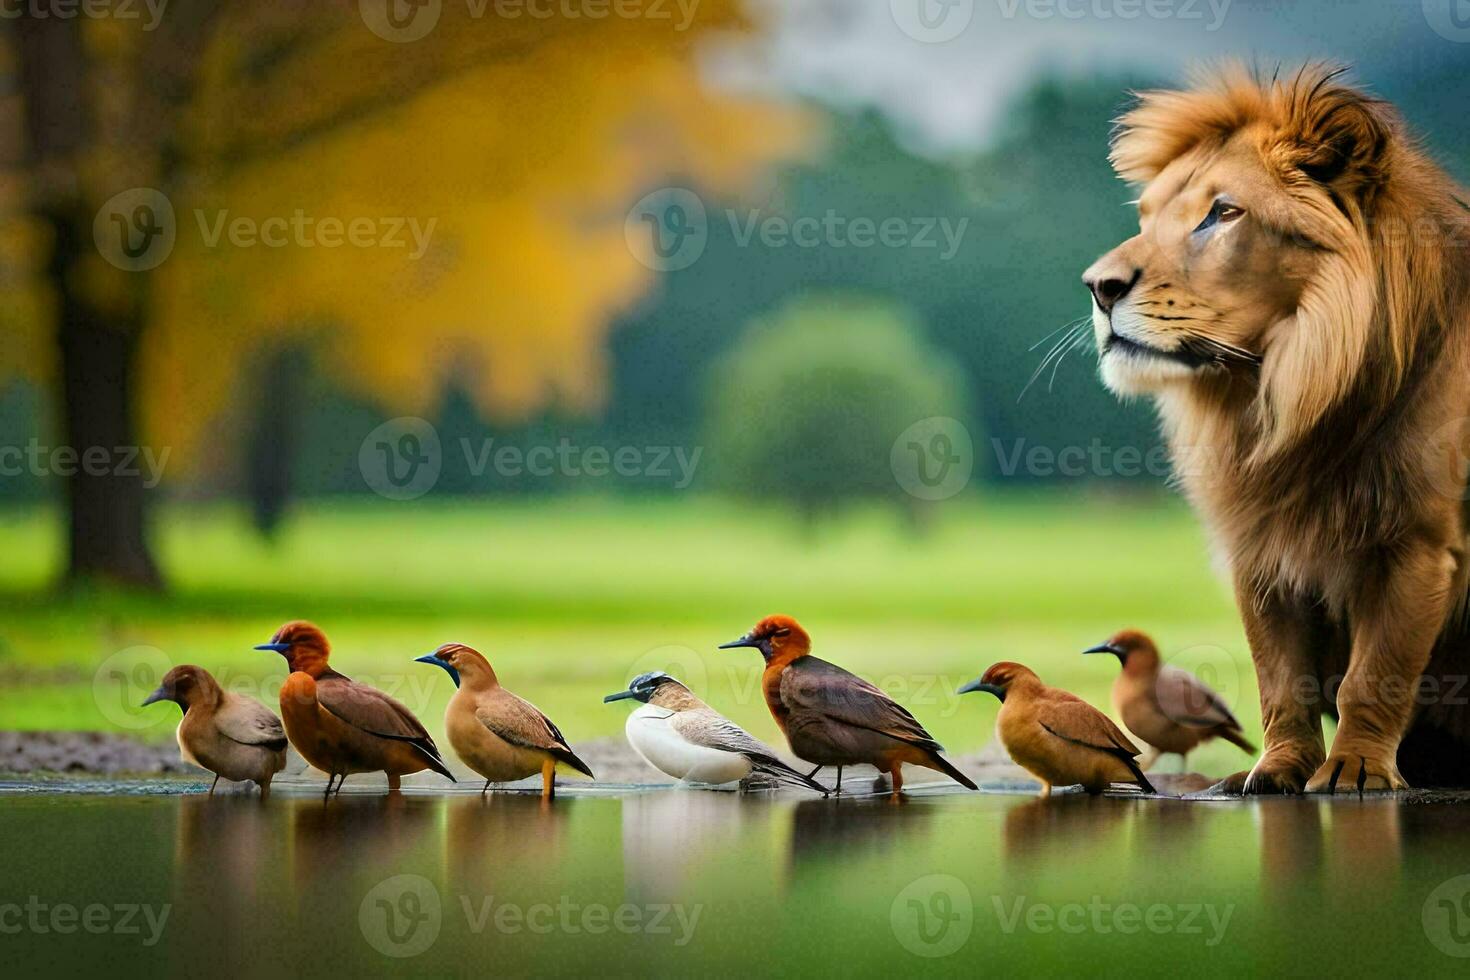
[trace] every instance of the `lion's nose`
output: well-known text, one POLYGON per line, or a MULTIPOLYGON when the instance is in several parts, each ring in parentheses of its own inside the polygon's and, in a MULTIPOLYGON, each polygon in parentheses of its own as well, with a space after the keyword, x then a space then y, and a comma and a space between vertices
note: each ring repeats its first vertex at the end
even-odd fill
POLYGON ((1099 308, 1105 313, 1110 313, 1112 309, 1131 289, 1138 280, 1141 270, 1134 269, 1129 278, 1121 278, 1115 275, 1084 276, 1084 282, 1091 292, 1099 308))

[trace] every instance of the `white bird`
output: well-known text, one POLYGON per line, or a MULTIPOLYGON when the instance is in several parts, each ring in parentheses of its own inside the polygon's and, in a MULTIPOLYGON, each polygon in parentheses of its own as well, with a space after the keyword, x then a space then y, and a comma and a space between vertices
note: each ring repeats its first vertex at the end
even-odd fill
POLYGON ((651 765, 670 776, 686 782, 716 785, 742 780, 754 773, 800 784, 826 794, 828 789, 781 760, 774 750, 707 705, 676 679, 663 672, 648 672, 635 677, 626 690, 604 697, 604 703, 630 698, 643 702, 629 717, 624 729, 631 746, 651 765))

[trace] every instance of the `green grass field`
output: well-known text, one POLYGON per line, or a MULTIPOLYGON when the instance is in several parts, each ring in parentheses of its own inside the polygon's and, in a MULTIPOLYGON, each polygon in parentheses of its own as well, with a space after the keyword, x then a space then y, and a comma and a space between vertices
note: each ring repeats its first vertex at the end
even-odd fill
MULTIPOLYGON (((505 684, 545 709, 573 741, 620 732, 628 708, 600 701, 641 669, 669 668, 720 709, 764 738, 778 737, 758 692, 759 655, 714 649, 769 612, 792 613, 814 634, 815 652, 879 683, 901 700, 954 752, 977 748, 990 739, 997 704, 981 694, 957 698, 952 690, 996 660, 1013 658, 1103 707, 1117 665, 1110 657, 1080 657, 1079 651, 1127 625, 1152 631, 1170 660, 1199 671, 1234 704, 1248 733, 1260 734, 1253 672, 1227 589, 1210 568, 1202 533, 1183 504, 1165 497, 1093 498, 1041 495, 985 498, 941 508, 923 534, 888 512, 866 512, 812 532, 781 512, 749 509, 705 499, 642 501, 572 498, 551 501, 317 502, 300 511, 273 544, 258 538, 235 508, 173 506, 155 516, 157 543, 172 586, 164 596, 106 593, 61 596, 51 589, 58 572, 59 514, 46 509, 0 511, 0 714, 4 727, 121 730, 152 739, 167 738, 178 716, 169 706, 133 707, 167 663, 200 663, 229 685, 272 702, 285 669, 276 655, 251 650, 287 618, 312 618, 332 637, 338 669, 389 690, 422 715, 434 732, 451 689, 445 674, 411 659, 450 639, 467 643, 487 654, 505 684)), ((1236 770, 1248 760, 1232 746, 1215 744, 1191 757, 1191 766, 1213 774, 1236 770)))

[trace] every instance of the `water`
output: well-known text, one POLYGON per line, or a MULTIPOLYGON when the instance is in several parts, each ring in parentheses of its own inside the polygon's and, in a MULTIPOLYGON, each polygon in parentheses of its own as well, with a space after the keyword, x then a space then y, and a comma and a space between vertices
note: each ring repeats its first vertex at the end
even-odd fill
POLYGON ((1469 807, 1384 800, 1197 802, 918 791, 899 807, 880 800, 749 796, 688 790, 566 793, 549 805, 531 795, 343 795, 325 806, 318 796, 279 794, 264 806, 254 797, 119 793, 83 786, 77 792, 1 792, 0 951, 11 975, 104 970, 113 975, 285 974, 301 972, 657 975, 757 975, 825 971, 868 977, 917 970, 968 975, 1047 971, 1169 976, 1250 972, 1460 973, 1470 952, 1470 876, 1469 807))

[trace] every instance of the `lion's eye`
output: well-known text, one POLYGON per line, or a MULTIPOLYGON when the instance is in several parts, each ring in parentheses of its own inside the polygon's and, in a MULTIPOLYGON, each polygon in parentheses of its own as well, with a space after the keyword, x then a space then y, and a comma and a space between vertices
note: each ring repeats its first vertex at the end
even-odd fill
POLYGON ((1222 199, 1216 199, 1213 203, 1209 212, 1194 230, 1194 234, 1203 231, 1219 223, 1226 223, 1241 217, 1245 213, 1243 209, 1222 199))

